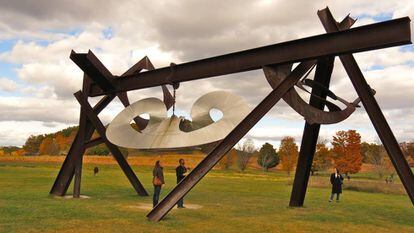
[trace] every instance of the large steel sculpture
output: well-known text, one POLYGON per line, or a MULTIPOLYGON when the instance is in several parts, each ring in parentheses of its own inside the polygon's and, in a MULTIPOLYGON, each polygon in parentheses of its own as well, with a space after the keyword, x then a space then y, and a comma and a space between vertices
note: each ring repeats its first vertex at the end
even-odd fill
POLYGON ((347 118, 361 102, 365 108, 413 204, 414 204, 414 177, 390 128, 374 97, 375 91, 370 88, 351 53, 366 51, 411 43, 410 19, 407 17, 350 29, 355 20, 348 16, 339 23, 335 21, 328 8, 318 11, 319 18, 328 33, 306 38, 228 54, 176 65, 172 63, 170 67, 154 69, 148 58, 144 58, 124 74, 118 77, 111 74, 90 51, 86 54, 72 52, 70 58, 85 72, 83 90, 74 94, 81 106, 79 130, 52 188, 50 192, 55 195, 65 195, 74 175, 74 196, 79 197, 82 158, 86 148, 104 142, 139 195, 148 195, 115 144, 137 148, 170 148, 191 146, 220 140, 214 148, 147 216, 150 221, 158 221, 164 217, 180 199, 188 193, 214 166, 281 98, 306 119, 290 202, 289 206, 302 206, 305 196, 316 144, 321 124, 330 124, 339 122, 347 118), (193 128, 187 132, 179 129, 180 119, 175 116, 167 118, 165 113, 174 103, 174 99, 165 85, 173 85, 174 90, 183 82, 263 68, 266 78, 273 89, 267 97, 250 112, 245 105, 238 97, 222 92, 211 94, 193 106, 193 128), (335 56, 339 57, 359 97, 351 103, 330 92, 329 87, 335 56), (152 98, 138 101, 130 106, 126 92, 161 85, 164 95, 164 101, 152 98), (120 113, 106 129, 97 116, 117 95, 126 108, 120 113), (208 113, 210 108, 217 108, 223 111, 223 119, 213 123, 208 113), (310 93, 309 104, 301 98, 293 86, 310 93), (93 108, 88 101, 88 97, 104 96, 93 108), (143 112, 151 114, 149 121, 138 117, 143 112), (134 131, 129 124, 133 118, 138 128, 134 131), (94 129, 98 132, 100 137, 90 140, 94 129), (308 77, 311 70, 316 67, 313 80, 308 77), (216 131, 218 127, 224 129, 209 136, 209 132, 216 131), (343 103, 344 109, 339 108, 335 102, 343 103), (223 100, 223 96, 231 99, 231 104, 223 100), (240 115, 235 114, 234 108, 241 109, 240 115), (299 63, 293 70, 292 63, 299 63), (146 68, 147 72, 139 72, 146 68), (324 111, 325 105, 329 111, 324 111))

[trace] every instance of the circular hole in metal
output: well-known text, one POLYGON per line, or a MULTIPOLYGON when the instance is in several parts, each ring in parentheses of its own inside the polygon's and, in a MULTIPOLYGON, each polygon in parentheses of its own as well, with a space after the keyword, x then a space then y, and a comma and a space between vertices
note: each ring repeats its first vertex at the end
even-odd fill
POLYGON ((212 120, 215 122, 219 121, 221 118, 222 120, 223 114, 219 109, 213 108, 211 109, 210 109, 209 113, 212 120))

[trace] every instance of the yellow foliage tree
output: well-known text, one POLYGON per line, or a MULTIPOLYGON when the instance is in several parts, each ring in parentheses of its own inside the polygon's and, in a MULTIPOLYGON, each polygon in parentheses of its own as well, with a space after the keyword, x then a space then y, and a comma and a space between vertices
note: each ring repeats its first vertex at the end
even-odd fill
POLYGON ((297 162, 298 154, 298 147, 295 142, 295 138, 288 136, 282 139, 281 142, 278 153, 280 157, 281 165, 282 163, 282 170, 286 171, 289 176, 291 174, 290 173, 294 168, 297 162))

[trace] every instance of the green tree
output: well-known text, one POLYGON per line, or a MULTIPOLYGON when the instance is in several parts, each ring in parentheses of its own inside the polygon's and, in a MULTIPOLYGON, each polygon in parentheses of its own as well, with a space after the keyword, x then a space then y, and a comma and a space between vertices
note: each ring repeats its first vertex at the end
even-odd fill
POLYGON ((28 139, 26 141, 23 147, 23 148, 29 156, 30 155, 37 155, 39 152, 39 148, 44 138, 44 135, 40 135, 36 136, 34 135, 30 135, 28 139))
POLYGON ((109 155, 109 151, 107 147, 103 144, 100 145, 99 145, 89 148, 86 152, 86 154, 91 155, 98 155, 102 156, 109 155))
POLYGON ((271 168, 276 167, 279 163, 279 157, 274 148, 273 145, 269 144, 270 143, 266 143, 264 144, 263 144, 259 151, 258 157, 257 160, 258 165, 260 165, 263 169, 263 170, 267 172, 269 168, 271 168))

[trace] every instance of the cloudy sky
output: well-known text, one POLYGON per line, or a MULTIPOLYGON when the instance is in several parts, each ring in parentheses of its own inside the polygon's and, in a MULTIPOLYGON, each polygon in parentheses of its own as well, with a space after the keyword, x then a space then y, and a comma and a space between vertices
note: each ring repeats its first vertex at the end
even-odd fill
MULTIPOLYGON (((378 0, 372 1, 283 1, 279 0, 237 1, 212 0, 206 1, 132 1, 110 0, 105 1, 63 0, 50 1, 40 0, 0 0, 0 145, 22 145, 29 135, 53 132, 78 123, 79 107, 72 94, 81 88, 82 72, 69 58, 70 51, 83 52, 92 50, 114 75, 120 75, 138 60, 147 55, 156 67, 168 66, 170 62, 179 63, 323 33, 323 29, 316 14, 317 10, 329 6, 338 21, 349 13, 358 20, 355 26, 363 25, 404 16, 414 17, 414 1, 409 0, 401 1, 378 0)), ((355 57, 371 87, 378 91, 376 97, 399 141, 414 140, 414 46, 409 45, 358 54, 355 57)), ((177 93, 177 107, 180 114, 187 116, 194 101, 202 95, 214 90, 225 90, 244 97, 252 107, 258 104, 271 90, 260 70, 204 80, 182 83, 177 93)), ((267 140, 277 145, 281 137, 288 135, 294 136, 299 143, 304 122, 303 118, 292 110, 284 103, 279 103, 247 135, 259 144, 267 140)), ((322 127, 321 136, 329 141, 336 130, 358 129, 365 141, 378 141, 377 137, 363 107, 342 123, 322 127)), ((337 58, 332 81, 332 90, 344 99, 353 100, 357 96, 337 58)), ((148 97, 161 97, 160 87, 130 92, 131 102, 148 97)), ((123 107, 116 100, 99 116, 107 124, 123 107)))

